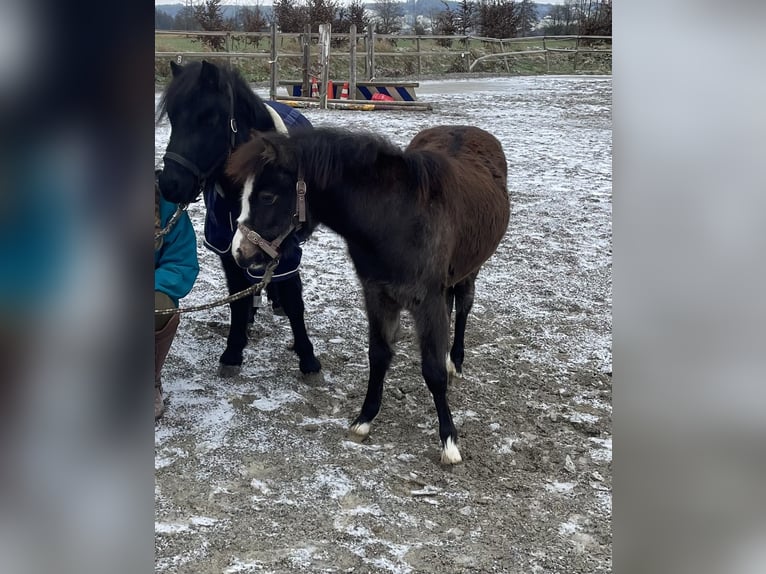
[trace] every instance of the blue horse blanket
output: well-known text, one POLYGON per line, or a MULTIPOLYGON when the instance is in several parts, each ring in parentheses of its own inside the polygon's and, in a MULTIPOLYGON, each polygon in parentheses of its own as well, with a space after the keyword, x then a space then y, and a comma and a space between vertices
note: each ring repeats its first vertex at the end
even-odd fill
MULTIPOLYGON (((228 253, 231 249, 232 241, 237 229, 237 221, 241 208, 240 202, 229 200, 224 197, 218 184, 205 188, 204 199, 206 207, 206 216, 204 228, 204 243, 207 248, 221 255, 228 253)), ((287 279, 298 273, 302 255, 302 250, 295 234, 291 234, 283 243, 289 256, 280 258, 280 262, 273 274, 272 281, 277 282, 287 279)), ((305 127, 312 127, 311 123, 299 112, 288 105, 273 101, 269 101, 265 104, 281 119, 282 127, 275 117, 278 131, 290 131, 294 128, 305 127)), ((251 283, 258 283, 263 277, 263 269, 254 272, 248 269, 245 273, 251 283)))

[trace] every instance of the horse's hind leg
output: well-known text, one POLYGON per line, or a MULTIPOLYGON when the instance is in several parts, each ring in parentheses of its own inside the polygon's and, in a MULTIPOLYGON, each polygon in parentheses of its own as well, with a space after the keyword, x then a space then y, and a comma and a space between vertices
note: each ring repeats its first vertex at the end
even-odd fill
POLYGON ((447 368, 450 373, 458 376, 462 376, 462 367, 464 360, 464 340, 467 318, 472 308, 474 299, 476 274, 473 274, 461 282, 455 285, 453 289, 456 307, 455 330, 453 343, 447 363, 447 368))
MULTIPOLYGON (((243 360, 243 350, 247 343, 247 329, 252 307, 252 296, 247 296, 229 304, 230 308, 230 324, 226 348, 220 358, 219 363, 219 376, 230 377, 237 375, 240 371, 243 360)), ((229 254, 221 256, 221 259, 230 295, 250 287, 250 284, 243 271, 229 254)))
POLYGON ((454 425, 447 399, 448 374, 444 359, 446 355, 449 342, 449 317, 447 313, 447 308, 439 298, 433 298, 425 301, 415 310, 414 317, 420 344, 422 363, 422 374, 433 397, 439 422, 439 434, 442 447, 441 462, 447 464, 458 464, 462 459, 457 446, 457 431, 454 425))
POLYGON ((313 346, 308 336, 304 319, 305 308, 302 296, 302 285, 300 276, 297 272, 292 277, 273 283, 275 292, 290 322, 294 338, 294 349, 299 358, 299 367, 301 372, 305 374, 320 372, 321 364, 314 354, 313 346))
POLYGON ((369 325, 369 343, 368 354, 370 367, 367 393, 360 413, 349 427, 349 437, 358 441, 364 440, 369 434, 371 423, 379 412, 381 405, 384 379, 391 362, 393 355, 392 347, 399 324, 400 306, 378 289, 365 285, 364 291, 369 325))

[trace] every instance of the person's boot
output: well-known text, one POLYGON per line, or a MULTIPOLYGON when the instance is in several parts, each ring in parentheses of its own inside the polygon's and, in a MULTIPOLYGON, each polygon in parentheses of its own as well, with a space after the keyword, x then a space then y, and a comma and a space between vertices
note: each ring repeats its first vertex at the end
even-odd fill
POLYGON ((165 326, 158 331, 155 331, 155 377, 154 400, 154 410, 155 420, 159 419, 163 414, 165 409, 163 391, 161 381, 161 372, 166 358, 171 346, 179 324, 180 318, 179 314, 174 314, 165 326))

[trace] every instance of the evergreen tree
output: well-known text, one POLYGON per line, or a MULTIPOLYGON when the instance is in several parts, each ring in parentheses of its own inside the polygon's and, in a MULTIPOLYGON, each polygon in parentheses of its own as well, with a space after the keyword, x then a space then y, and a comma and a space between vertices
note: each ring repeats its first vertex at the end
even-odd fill
MULTIPOLYGON (((220 4, 221 0, 205 0, 204 2, 194 7, 194 16, 204 31, 226 31, 227 27, 224 20, 220 4)), ((224 51, 226 40, 224 36, 200 36, 200 41, 209 46, 214 51, 224 51)))

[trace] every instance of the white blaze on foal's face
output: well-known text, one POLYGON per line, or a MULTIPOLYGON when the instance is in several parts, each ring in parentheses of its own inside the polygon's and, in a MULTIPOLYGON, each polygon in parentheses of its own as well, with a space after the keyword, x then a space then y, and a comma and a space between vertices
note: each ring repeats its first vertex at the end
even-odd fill
MULTIPOLYGON (((243 266, 252 261, 257 249, 257 247, 247 239, 238 227, 232 241, 232 253, 237 263, 243 266)), ((247 221, 250 217, 250 198, 252 194, 254 186, 254 176, 249 176, 243 185, 241 203, 241 212, 237 222, 247 226, 247 221)))

